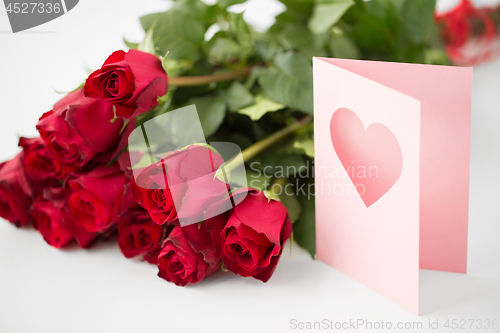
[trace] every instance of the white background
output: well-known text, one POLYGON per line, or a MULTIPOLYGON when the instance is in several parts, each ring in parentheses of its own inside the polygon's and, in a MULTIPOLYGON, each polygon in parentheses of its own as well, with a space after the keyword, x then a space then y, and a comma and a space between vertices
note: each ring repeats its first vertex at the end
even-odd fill
MULTIPOLYGON (((469 243, 469 273, 465 275, 421 270, 421 316, 417 317, 373 291, 321 262, 311 260, 305 252, 295 246, 291 256, 285 253, 272 279, 266 285, 256 280, 238 277, 230 273, 219 273, 198 285, 181 288, 157 278, 157 267, 124 258, 115 243, 102 243, 90 250, 72 249, 60 251, 48 246, 35 230, 20 230, 4 221, 0 221, 0 332, 200 332, 294 332, 290 325, 292 318, 302 322, 327 320, 342 321, 362 319, 378 322, 422 322, 425 329, 430 321, 438 319, 441 329, 447 319, 500 319, 500 175, 500 61, 476 67, 474 73, 469 243)), ((166 9, 169 1, 155 0, 82 0, 74 9, 58 19, 25 32, 12 35, 5 10, 0 9, 0 160, 11 158, 18 152, 17 136, 36 136, 35 123, 61 96, 53 90, 68 91, 79 85, 89 73, 86 68, 95 69, 115 50, 124 48, 122 37, 138 42, 144 35, 138 20, 141 15, 166 9)), ((272 19, 283 7, 273 0, 254 0, 243 6, 235 6, 235 11, 246 9, 246 19, 261 30, 273 23, 272 19)), ((439 2, 439 9, 447 9, 455 0, 439 2)), ((470 332, 493 332, 493 330, 475 329, 470 332)), ((491 3, 497 0, 484 0, 477 3, 491 3)))

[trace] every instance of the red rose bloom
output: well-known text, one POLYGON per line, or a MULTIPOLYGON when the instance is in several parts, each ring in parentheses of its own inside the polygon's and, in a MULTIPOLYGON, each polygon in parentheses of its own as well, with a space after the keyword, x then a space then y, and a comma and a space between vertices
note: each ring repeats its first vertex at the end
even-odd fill
POLYGON ((63 169, 65 167, 61 163, 52 157, 52 154, 45 144, 45 143, 40 137, 32 139, 21 137, 18 144, 23 148, 25 158, 24 159, 24 168, 27 175, 34 179, 40 180, 50 178, 55 178, 66 173, 63 169))
POLYGON ((453 10, 442 14, 437 14, 436 18, 437 22, 442 24, 443 27, 442 32, 443 37, 447 45, 452 48, 458 48, 464 45, 470 37, 472 33, 472 27, 470 23, 470 18, 473 17, 476 10, 469 1, 461 1, 453 10))
POLYGON ((207 220, 207 226, 212 230, 212 240, 221 250, 221 257, 227 269, 242 276, 255 278, 265 282, 269 280, 275 269, 283 250, 283 244, 290 237, 292 230, 292 225, 285 207, 281 202, 268 199, 262 192, 252 191, 232 210, 228 212, 207 220))
POLYGON ((158 255, 161 248, 161 242, 163 238, 164 227, 153 222, 147 211, 140 209, 142 210, 128 212, 119 219, 118 224, 118 243, 121 250, 125 257, 130 258, 140 255, 145 255, 145 259, 151 263, 156 264, 158 255))
POLYGON ((86 248, 90 246, 96 238, 97 234, 88 232, 84 229, 75 223, 68 207, 68 199, 72 191, 68 188, 56 187, 58 188, 47 188, 43 191, 43 195, 39 196, 34 203, 31 210, 33 218, 34 225, 41 234, 46 242, 50 245, 57 248, 61 248, 69 244, 75 237, 79 244, 82 248, 86 248))
POLYGON ((40 119, 37 126, 41 136, 52 153, 54 158, 68 166, 70 172, 81 170, 96 154, 104 152, 114 147, 120 140, 120 132, 123 125, 123 120, 111 121, 114 117, 112 104, 102 103, 94 99, 87 98, 82 94, 84 90, 80 89, 69 94, 57 103, 52 110, 44 114, 40 119))
POLYGON ((101 68, 92 73, 88 78, 85 84, 85 95, 103 101, 112 103, 115 107, 117 116, 129 119, 137 116, 148 111, 158 104, 157 98, 164 95, 168 89, 168 80, 167 75, 163 69, 160 60, 155 55, 137 50, 131 50, 127 52, 121 51, 117 51, 110 55, 101 68))
POLYGON ((87 173, 80 175, 69 183, 73 192, 69 200, 69 206, 76 223, 89 232, 104 232, 115 225, 121 205, 124 185, 128 180, 116 163, 109 167, 102 165, 87 173))
POLYGON ((25 226, 32 220, 28 214, 28 207, 33 203, 32 192, 29 186, 24 170, 23 165, 24 153, 20 152, 17 156, 10 160, 0 164, 0 216, 8 220, 18 226, 25 226))
POLYGON ((227 185, 214 177, 214 173, 224 161, 218 154, 203 146, 192 145, 181 151, 177 151, 169 155, 160 161, 145 168, 136 170, 131 183, 131 187, 134 197, 149 213, 154 221, 159 224, 167 222, 172 222, 180 218, 183 225, 202 221, 205 210, 213 203, 226 196, 228 192, 227 185))
POLYGON ((210 233, 203 228, 198 228, 198 224, 193 224, 185 227, 175 226, 164 243, 163 248, 158 257, 158 263, 159 271, 158 276, 179 286, 197 283, 214 273, 220 269, 220 251, 212 243, 210 237, 210 233))
POLYGON ((31 211, 32 217, 33 215, 34 224, 37 229, 42 235, 45 241, 50 245, 56 248, 61 248, 71 242, 74 238, 65 220, 66 218, 65 213, 61 206, 56 202, 42 200, 36 200, 31 211))

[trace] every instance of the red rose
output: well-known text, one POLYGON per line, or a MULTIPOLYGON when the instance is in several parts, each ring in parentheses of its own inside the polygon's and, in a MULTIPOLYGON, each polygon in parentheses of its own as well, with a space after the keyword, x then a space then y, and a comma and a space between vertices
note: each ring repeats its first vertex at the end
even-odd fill
POLYGON ((78 171, 84 166, 98 153, 104 152, 114 147, 120 140, 120 132, 123 126, 123 120, 119 119, 111 122, 114 117, 113 106, 108 103, 102 103, 97 100, 84 97, 82 88, 71 93, 55 104, 53 109, 42 116, 37 125, 40 135, 53 154, 54 158, 68 166, 69 172, 78 171))
POLYGON ((122 200, 124 185, 128 180, 120 169, 116 163, 108 167, 102 165, 87 173, 80 175, 75 179, 70 181, 70 186, 73 191, 69 200, 69 206, 76 223, 89 232, 104 232, 115 226, 122 200))
POLYGON ((227 185, 214 177, 214 173, 224 161, 218 154, 203 146, 191 145, 184 150, 174 152, 158 162, 146 168, 136 170, 131 183, 131 187, 134 197, 149 213, 154 221, 159 224, 167 222, 172 222, 180 218, 182 225, 202 221, 205 210, 213 203, 226 196, 228 192, 227 185))
POLYGON ((71 193, 69 188, 57 187, 59 188, 46 188, 41 196, 38 197, 32 207, 31 213, 33 217, 35 227, 40 232, 47 243, 52 246, 57 248, 61 248, 69 244, 75 237, 79 244, 82 248, 86 248, 90 246, 96 238, 97 234, 88 232, 84 229, 75 223, 68 207, 68 199, 71 193))
POLYGON ((66 222, 76 240, 81 248, 88 248, 92 246, 96 241, 100 235, 99 233, 93 232, 88 231, 78 223, 76 219, 72 216, 69 208, 67 202, 65 208, 67 212, 70 212, 65 216, 67 217, 66 222))
POLYGON ((469 39, 472 32, 472 27, 470 23, 470 19, 473 15, 474 9, 467 0, 460 3, 454 10, 437 16, 437 22, 442 24, 442 35, 448 47, 457 48, 463 46, 469 39))
POLYGON ((34 222, 34 224, 37 229, 42 235, 45 241, 50 245, 57 248, 62 248, 74 239, 73 235, 66 222, 67 217, 62 206, 57 202, 51 201, 47 201, 42 198, 37 200, 33 205, 31 212, 34 222))
POLYGON ((18 226, 26 226, 30 221, 30 217, 28 214, 28 209, 33 201, 33 196, 26 177, 23 166, 24 153, 20 152, 17 156, 10 160, 0 164, 0 216, 8 220, 18 226))
POLYGON ((160 60, 155 55, 137 50, 131 50, 127 52, 121 51, 116 51, 108 58, 100 69, 93 72, 86 81, 85 86, 85 96, 92 97, 107 102, 113 103, 116 109, 116 116, 123 117, 129 119, 137 116, 148 111, 158 104, 157 98, 162 96, 168 91, 168 80, 167 75, 163 69, 160 60))
POLYGON ((197 283, 214 273, 220 269, 220 251, 213 244, 210 237, 210 233, 203 228, 199 228, 197 224, 193 224, 185 227, 175 226, 164 243, 163 248, 158 257, 158 263, 159 271, 158 276, 179 286, 197 283))
POLYGON ((161 242, 163 239, 164 227, 153 222, 147 211, 141 209, 137 211, 131 211, 119 218, 118 225, 118 243, 121 250, 125 257, 130 258, 140 255, 145 255, 145 259, 149 262, 155 264, 157 263, 157 258, 161 248, 161 242))
MULTIPOLYGON (((262 192, 252 191, 232 210, 227 213, 217 216, 206 221, 207 225, 212 230, 212 240, 221 250, 221 258, 227 269, 242 276, 255 278, 265 282, 269 280, 275 269, 283 250, 283 244, 290 237, 292 230, 292 225, 286 209, 281 202, 268 199, 262 192)), ((209 209, 217 209, 215 206, 209 209)))
POLYGON ((51 151, 47 147, 41 137, 28 139, 29 138, 20 137, 19 144, 23 149, 25 158, 24 159, 24 168, 27 175, 32 178, 40 180, 50 178, 55 178, 59 176, 63 176, 67 173, 64 170, 64 165, 57 160, 53 158, 51 151))

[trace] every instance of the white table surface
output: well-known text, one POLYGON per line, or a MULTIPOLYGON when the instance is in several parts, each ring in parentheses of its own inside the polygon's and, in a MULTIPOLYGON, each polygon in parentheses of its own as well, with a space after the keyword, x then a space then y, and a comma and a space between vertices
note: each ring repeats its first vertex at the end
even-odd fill
MULTIPOLYGON (((182 288, 158 278, 156 266, 123 258, 116 243, 102 243, 89 250, 73 249, 60 251, 48 246, 36 230, 21 230, 4 221, 0 221, 0 332, 294 332, 292 321, 302 322, 366 320, 376 323, 405 323, 422 322, 424 331, 452 331, 443 328, 447 319, 500 319, 500 60, 476 68, 474 72, 469 242, 469 273, 465 275, 421 270, 421 316, 417 317, 384 297, 319 261, 314 261, 298 247, 294 247, 292 255, 284 254, 274 276, 267 284, 248 278, 242 278, 229 273, 219 273, 197 285, 182 288), (428 323, 439 320, 440 330, 428 330, 428 323)), ((137 19, 141 15, 167 8, 168 4, 161 0, 82 0, 71 12, 56 20, 22 33, 11 34, 5 11, 0 7, 0 161, 16 155, 18 135, 29 136, 37 135, 35 128, 38 118, 61 97, 52 90, 68 91, 79 85, 88 74, 84 67, 97 68, 112 51, 123 48, 122 36, 136 42, 144 36, 137 19)), ((283 8, 273 0, 255 0, 237 10, 247 8, 246 18, 255 25, 264 28, 272 23, 272 17, 283 8)), ((466 329, 459 332, 495 332, 490 329, 466 329)), ((450 5, 444 0, 439 3, 441 9, 450 5)))

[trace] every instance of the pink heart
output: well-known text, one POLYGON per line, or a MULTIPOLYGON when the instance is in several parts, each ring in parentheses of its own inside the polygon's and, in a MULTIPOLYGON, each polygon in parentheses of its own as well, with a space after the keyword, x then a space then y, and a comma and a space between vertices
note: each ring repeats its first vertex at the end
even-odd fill
POLYGON ((366 130, 358 116, 348 108, 340 108, 333 113, 330 124, 330 133, 333 146, 343 166, 367 208, 377 201, 394 185, 401 175, 403 162, 401 149, 395 135, 385 126, 379 123, 371 124, 366 130))

